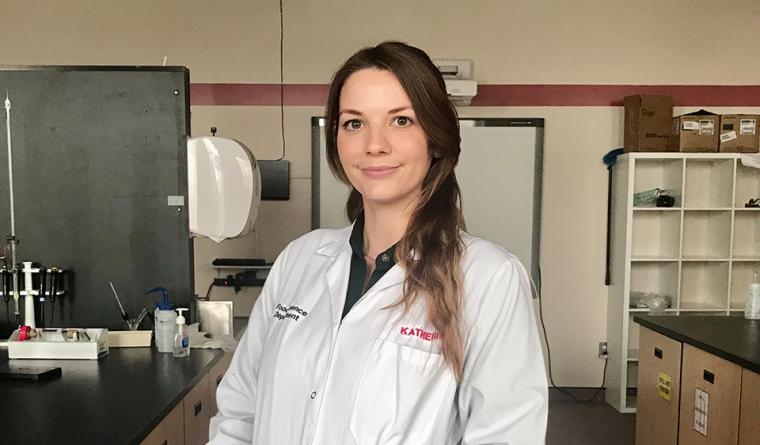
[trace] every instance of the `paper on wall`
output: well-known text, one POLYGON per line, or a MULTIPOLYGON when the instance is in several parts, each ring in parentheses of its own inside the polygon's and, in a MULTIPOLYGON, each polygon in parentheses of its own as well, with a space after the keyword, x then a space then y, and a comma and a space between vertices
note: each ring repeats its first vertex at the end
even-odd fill
POLYGON ((723 142, 727 142, 732 140, 737 139, 737 135, 736 131, 731 131, 723 133, 720 136, 720 141, 723 142))
POLYGON ((694 430, 707 437, 708 408, 709 406, 709 397, 708 393, 696 387, 695 392, 694 417, 694 430))

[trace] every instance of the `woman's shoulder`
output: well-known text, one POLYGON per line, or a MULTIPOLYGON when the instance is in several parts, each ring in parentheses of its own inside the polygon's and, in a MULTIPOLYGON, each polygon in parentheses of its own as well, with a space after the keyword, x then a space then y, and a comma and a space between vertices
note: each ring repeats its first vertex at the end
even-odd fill
POLYGON ((348 241, 352 227, 348 227, 337 229, 315 229, 291 241, 283 251, 282 255, 284 254, 290 257, 298 257, 302 258, 309 257, 313 254, 324 254, 328 256, 332 256, 338 253, 345 245, 348 241), (298 255, 290 255, 289 252, 298 252, 298 255))
POLYGON ((461 236, 464 246, 464 253, 462 259, 462 267, 466 271, 473 269, 483 273, 492 272, 508 264, 518 264, 520 263, 516 256, 503 247, 493 242, 478 237, 462 231, 461 236))

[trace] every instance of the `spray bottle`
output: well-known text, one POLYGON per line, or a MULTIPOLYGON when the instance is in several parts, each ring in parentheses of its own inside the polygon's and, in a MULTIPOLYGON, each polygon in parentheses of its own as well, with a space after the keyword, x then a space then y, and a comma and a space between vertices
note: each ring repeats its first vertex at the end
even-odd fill
POLYGON ((178 308, 177 311, 179 315, 176 319, 176 332, 174 337, 173 356, 176 357, 185 357, 189 356, 190 352, 189 336, 186 324, 185 323, 185 318, 182 313, 182 311, 187 311, 187 308, 178 308))
POLYGON ((745 303, 745 319, 757 320, 760 319, 760 283, 758 283, 758 276, 756 271, 754 274, 754 282, 749 285, 748 291, 745 303))
POLYGON ((161 292, 163 296, 161 301, 155 304, 156 308, 154 313, 155 339, 156 346, 159 352, 164 352, 168 353, 173 351, 173 342, 175 330, 175 325, 177 316, 169 300, 168 292, 165 288, 157 287, 147 292, 146 295, 156 292, 161 292))

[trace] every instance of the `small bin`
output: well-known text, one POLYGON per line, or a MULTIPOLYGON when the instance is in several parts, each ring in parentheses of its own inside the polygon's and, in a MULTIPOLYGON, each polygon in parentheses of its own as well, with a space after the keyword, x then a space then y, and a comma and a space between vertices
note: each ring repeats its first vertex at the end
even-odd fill
POLYGON ((153 330, 137 330, 135 331, 108 331, 108 340, 109 348, 130 347, 150 347, 153 330))

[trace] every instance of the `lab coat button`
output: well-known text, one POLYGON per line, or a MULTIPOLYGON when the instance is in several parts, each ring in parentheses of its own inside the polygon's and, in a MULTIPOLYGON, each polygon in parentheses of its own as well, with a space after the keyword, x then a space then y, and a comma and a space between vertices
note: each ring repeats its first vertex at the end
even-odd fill
POLYGON ((388 262, 390 258, 388 254, 386 253, 381 256, 381 261, 385 263, 387 263, 388 262))
POLYGON ((316 392, 312 392, 310 396, 310 397, 312 400, 315 399, 316 395, 316 392))

